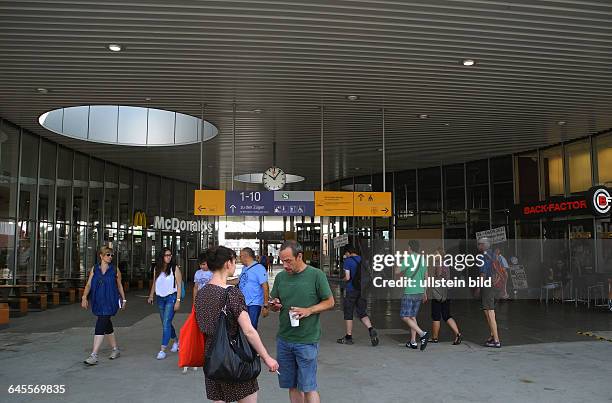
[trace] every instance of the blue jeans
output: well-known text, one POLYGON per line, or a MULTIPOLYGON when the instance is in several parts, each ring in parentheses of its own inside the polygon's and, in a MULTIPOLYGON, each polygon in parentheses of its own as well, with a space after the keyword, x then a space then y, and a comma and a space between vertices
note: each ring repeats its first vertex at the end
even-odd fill
POLYGON ((317 390, 317 383, 316 379, 317 369, 317 361, 319 349, 319 343, 298 343, 286 341, 279 337, 277 340, 277 359, 280 375, 278 376, 280 388, 296 388, 302 392, 311 392, 317 390))
POLYGON ((162 323, 162 340, 161 345, 165 347, 168 345, 170 339, 174 339, 178 341, 177 338, 175 329, 172 324, 175 312, 174 311, 174 306, 176 302, 177 297, 176 293, 163 297, 157 296, 157 303, 162 323))
POLYGON ((258 305, 251 305, 247 306, 247 312, 250 318, 252 325, 256 330, 258 326, 258 321, 261 313, 262 307, 258 305))

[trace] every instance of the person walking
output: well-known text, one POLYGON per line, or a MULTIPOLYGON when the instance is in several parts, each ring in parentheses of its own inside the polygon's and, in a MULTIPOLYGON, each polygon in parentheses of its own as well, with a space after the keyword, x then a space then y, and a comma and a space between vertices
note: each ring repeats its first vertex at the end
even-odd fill
POLYGON ((277 335, 277 358, 280 365, 279 386, 288 390, 291 403, 320 403, 320 397, 317 390, 317 364, 321 331, 319 313, 334 308, 334 299, 328 282, 324 272, 306 264, 303 259, 303 248, 298 242, 291 240, 283 243, 280 249, 280 258, 285 270, 277 274, 271 294, 272 299, 270 309, 276 312, 280 311, 279 327, 277 335))
POLYGON ((360 282, 361 276, 359 272, 361 269, 362 258, 353 246, 347 245, 344 250, 345 293, 343 303, 343 309, 346 331, 346 335, 336 340, 341 344, 355 344, 352 337, 353 323, 353 318, 355 311, 361 322, 368 330, 372 346, 377 346, 379 342, 377 331, 373 326, 367 313, 367 299, 362 295, 360 282))
POLYGON ((416 341, 416 335, 419 334, 420 350, 424 351, 427 345, 429 334, 420 328, 417 321, 417 317, 421 304, 427 302, 427 294, 425 285, 427 280, 427 270, 423 255, 419 254, 419 242, 416 240, 411 240, 407 249, 409 256, 405 265, 400 266, 398 274, 404 275, 408 279, 401 302, 400 316, 403 321, 409 326, 411 335, 410 341, 406 343, 406 347, 416 349, 419 347, 416 341))
POLYGON ((151 287, 148 303, 153 304, 155 294, 162 324, 162 337, 161 348, 156 357, 158 360, 165 359, 167 355, 166 350, 170 340, 175 340, 170 351, 177 352, 179 348, 178 340, 175 329, 172 323, 175 313, 180 309, 180 305, 183 297, 182 292, 182 276, 180 267, 176 265, 173 258, 173 254, 170 248, 164 247, 161 251, 157 258, 154 270, 154 276, 155 280, 151 287))
POLYGON ((121 278, 121 273, 112 263, 113 251, 110 247, 102 246, 99 250, 100 263, 95 265, 91 270, 83 293, 81 304, 83 309, 88 309, 91 303, 92 313, 97 316, 95 328, 92 353, 84 362, 89 365, 96 365, 98 362, 98 353, 106 335, 112 348, 109 359, 115 359, 119 357, 120 353, 111 319, 117 312, 119 308, 124 309, 127 302, 123 288, 121 278))
MULTIPOLYGON (((430 341, 434 343, 438 343, 441 324, 441 319, 444 320, 454 333, 454 338, 453 345, 457 345, 461 344, 463 337, 459 330, 456 322, 452 317, 450 311, 450 300, 448 297, 448 287, 440 287, 430 287, 431 299, 432 337, 430 341)), ((445 253, 443 249, 439 248, 434 256, 434 260, 435 264, 432 268, 431 277, 436 281, 448 281, 450 278, 450 267, 445 264, 443 260, 445 253)))
POLYGON ((254 328, 257 329, 260 315, 267 317, 269 313, 268 308, 269 290, 267 270, 264 266, 257 262, 253 249, 246 247, 240 251, 240 260, 244 266, 239 279, 239 287, 244 296, 248 313, 254 328))
MULTIPOLYGON (((499 348, 501 347, 495 313, 495 307, 496 289, 492 286, 490 287, 481 287, 480 292, 481 302, 481 306, 490 331, 490 336, 484 343, 485 347, 499 348)), ((481 281, 484 281, 492 278, 493 274, 493 261, 495 257, 490 250, 491 244, 489 239, 485 237, 478 240, 478 247, 479 251, 483 256, 484 262, 479 269, 481 281)))
POLYGON ((509 296, 507 290, 507 281, 509 269, 509 265, 507 260, 502 253, 502 249, 498 247, 495 250, 495 257, 506 274, 502 279, 503 283, 503 286, 501 290, 501 294, 500 299, 504 300, 508 300, 509 296))
MULTIPOLYGON (((238 326, 242 330, 249 343, 262 358, 269 371, 273 372, 279 369, 279 363, 272 358, 263 344, 258 333, 252 325, 245 302, 244 297, 238 288, 227 284, 227 276, 233 276, 236 269, 236 255, 234 251, 224 246, 220 246, 209 249, 207 259, 208 268, 213 274, 212 278, 196 296, 195 306, 196 318, 199 328, 206 336, 205 351, 209 350, 214 340, 219 317, 225 305, 227 291, 227 306, 230 337, 235 337, 238 332, 238 326)), ((256 378, 245 382, 228 382, 216 381, 205 377, 206 394, 208 399, 217 402, 229 402, 252 403, 257 401, 258 383, 256 378)))
POLYGON ((194 304, 195 302, 195 298, 199 290, 203 288, 210 280, 212 277, 212 272, 208 270, 207 263, 207 251, 201 252, 198 257, 199 269, 195 272, 194 276, 193 299, 194 304))

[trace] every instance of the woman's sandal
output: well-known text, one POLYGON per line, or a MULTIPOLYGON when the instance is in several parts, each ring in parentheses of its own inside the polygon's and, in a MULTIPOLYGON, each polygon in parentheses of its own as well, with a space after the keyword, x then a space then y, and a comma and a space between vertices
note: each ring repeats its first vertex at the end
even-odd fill
POLYGON ((454 345, 458 345, 461 344, 463 336, 460 332, 459 334, 456 335, 455 339, 452 344, 454 345))
POLYGON ((437 343, 440 341, 436 338, 431 338, 427 341, 433 343, 437 343))

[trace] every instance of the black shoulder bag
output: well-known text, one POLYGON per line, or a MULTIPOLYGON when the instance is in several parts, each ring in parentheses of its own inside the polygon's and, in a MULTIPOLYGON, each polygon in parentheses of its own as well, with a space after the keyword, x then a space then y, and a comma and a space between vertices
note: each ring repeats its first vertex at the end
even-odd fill
POLYGON ((225 298, 224 307, 220 313, 215 334, 212 342, 206 354, 204 368, 204 372, 207 378, 218 381, 229 382, 243 382, 251 380, 257 377, 261 371, 261 365, 260 358, 251 347, 241 329, 238 325, 238 332, 234 338, 230 337, 228 316, 230 313, 227 306, 229 295, 229 288, 225 290, 225 298))

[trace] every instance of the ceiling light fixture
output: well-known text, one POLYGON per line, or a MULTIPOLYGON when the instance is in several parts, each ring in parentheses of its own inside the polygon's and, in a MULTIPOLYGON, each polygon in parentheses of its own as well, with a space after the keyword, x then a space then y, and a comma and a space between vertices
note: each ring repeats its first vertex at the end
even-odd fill
POLYGON ((360 168, 358 167, 356 167, 352 169, 356 170, 360 170, 360 168))
POLYGON ((427 114, 420 114, 417 116, 421 119, 425 119, 429 118, 429 115, 427 114))
POLYGON ((109 50, 113 52, 119 52, 123 50, 123 46, 119 44, 113 43, 107 45, 108 50, 109 50))
POLYGON ((263 112, 263 110, 261 109, 253 109, 252 112, 256 114, 259 114, 263 112))
POLYGON ((44 88, 40 87, 42 88, 36 88, 36 92, 40 94, 46 94, 50 91, 48 89, 44 88))
POLYGON ((475 60, 471 59, 464 59, 462 62, 463 66, 468 66, 466 67, 474 66, 476 64, 475 60))
POLYGON ((359 96, 357 95, 348 95, 346 98, 350 101, 357 101, 359 98, 359 96))
POLYGON ((567 122, 565 121, 558 121, 557 124, 561 126, 567 125, 566 124, 567 122))

